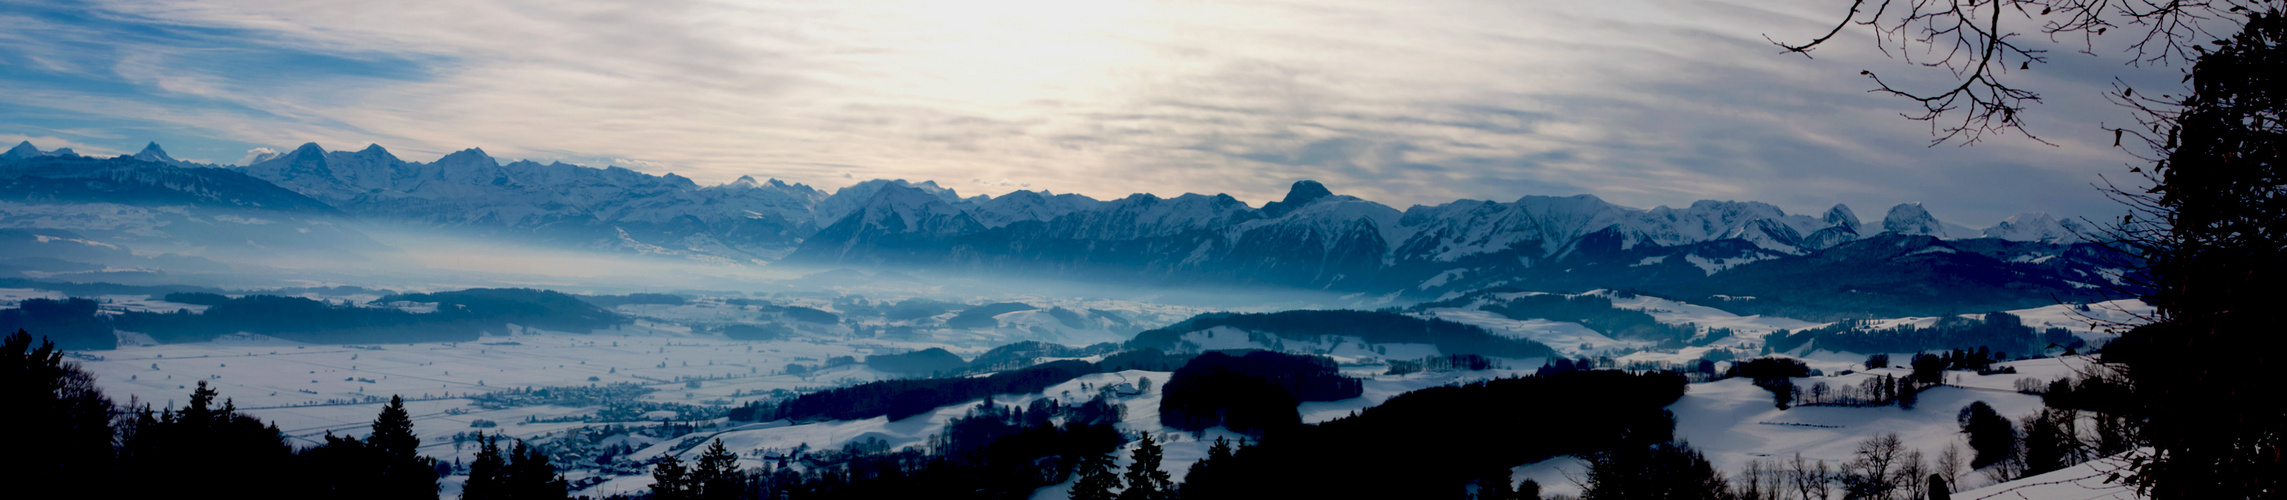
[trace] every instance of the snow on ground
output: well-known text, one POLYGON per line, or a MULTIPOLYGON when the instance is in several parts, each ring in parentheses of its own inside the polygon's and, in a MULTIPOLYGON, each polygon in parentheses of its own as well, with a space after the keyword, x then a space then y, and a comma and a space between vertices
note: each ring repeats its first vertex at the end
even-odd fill
MULTIPOLYGON (((789 363, 818 366, 830 358, 942 348, 967 356, 1015 340, 1047 340, 1075 345, 1127 339, 1104 320, 1075 329, 1045 312, 1046 307, 1116 311, 1140 329, 1178 321, 1204 309, 1125 301, 1019 300, 1045 309, 1000 315, 998 326, 971 330, 932 328, 896 339, 844 338, 850 326, 802 324, 809 337, 769 342, 744 342, 693 332, 695 325, 783 319, 761 310, 703 298, 684 305, 629 305, 615 309, 639 320, 617 329, 581 335, 517 328, 473 342, 342 346, 305 344, 255 335, 233 335, 203 343, 150 345, 131 333, 119 350, 74 353, 112 397, 165 407, 182 405, 196 381, 206 379, 242 410, 274 422, 305 446, 328 431, 361 436, 389 394, 405 395, 425 452, 448 461, 473 459, 474 447, 456 448, 448 438, 480 418, 500 423, 486 430, 526 439, 594 423, 525 423, 526 419, 592 414, 597 408, 534 406, 492 410, 475 407, 465 396, 510 388, 627 382, 657 389, 646 400, 695 404, 741 402, 773 390, 805 391, 895 377, 856 365, 821 370, 802 376, 781 374, 789 363), (695 389, 682 381, 704 379, 695 389)), ((1721 470, 1734 474, 1749 460, 1802 456, 1839 465, 1866 436, 1893 432, 1932 461, 1947 444, 1962 443, 1953 415, 1968 402, 1982 400, 2013 419, 2039 409, 2039 397, 2013 392, 2018 379, 2052 380, 2075 373, 2090 362, 2083 357, 2010 362, 2020 373, 1985 376, 1951 372, 1948 386, 1928 390, 1916 408, 1773 407, 1770 394, 1741 379, 1694 385, 1675 405, 1678 437, 1701 449, 1721 470)), ((1511 369, 1381 376, 1372 359, 1413 359, 1438 354, 1430 344, 1363 345, 1354 338, 1329 338, 1327 342, 1282 341, 1287 350, 1332 356, 1364 380, 1364 395, 1343 401, 1304 403, 1299 409, 1305 422, 1318 423, 1345 416, 1408 391, 1530 372, 1540 360, 1504 360, 1511 369)), ((970 401, 904 420, 750 424, 710 433, 756 465, 764 449, 837 448, 854 440, 879 438, 894 447, 920 445, 978 402, 970 401)), ((1637 352, 1619 361, 1690 361, 1715 348, 1753 349, 1768 331, 1819 326, 1795 319, 1735 315, 1700 306, 1641 296, 1614 300, 1615 306, 1644 310, 1662 322, 1734 329, 1734 337, 1677 352, 1637 352)), ((1649 347, 1647 343, 1615 340, 1576 323, 1514 320, 1474 309, 1434 309, 1426 315, 1481 326, 1497 334, 1540 341, 1567 356, 1594 356, 1649 347)), ((1120 427, 1125 433, 1154 433, 1166 447, 1163 468, 1179 481, 1217 436, 1241 440, 1225 429, 1165 434, 1157 419, 1159 392, 1117 398, 1128 410, 1120 427)), ((2070 327, 2085 337, 2096 334, 2079 315, 2121 320, 2147 309, 2132 300, 2090 306, 2058 306, 2012 311, 2034 327, 2070 327)), ((1084 389, 1148 378, 1163 386, 1169 373, 1132 371, 1089 375, 1037 394, 996 396, 995 403, 1020 405, 1045 396, 1076 404, 1094 393, 1084 389)), ((1515 468, 1515 479, 1533 478, 1550 494, 1576 494, 1586 464, 1576 457, 1561 457, 1515 468)), ((1820 352, 1805 357, 1813 367, 1834 375, 1796 381, 1841 386, 1903 369, 1864 370, 1865 355, 1820 352)), ((1241 331, 1221 327, 1183 337, 1205 349, 1264 348, 1241 331)), ((137 296, 106 296, 106 311, 204 309, 137 296)), ((637 492, 649 487, 648 475, 617 477, 581 492, 592 495, 637 492)), ((676 439, 638 441, 638 458, 697 451, 676 439)), ((0 289, 0 307, 32 297, 58 298, 62 295, 42 290, 0 289)), ((830 299, 773 297, 772 301, 833 310, 830 299)), ((1040 489, 1035 498, 1064 498, 1070 482, 1040 489)), ((1132 441, 1117 454, 1126 468, 1132 441)), ((1967 473, 1968 486, 1981 486, 1982 476, 1967 473)), ((1891 322, 1934 322, 1935 318, 1902 318, 1891 322)), ((448 479, 447 495, 459 487, 458 476, 448 479)), ((1903 364, 1912 354, 1895 353, 1893 364, 1903 364)), ((875 317, 860 324, 886 326, 875 317)))
POLYGON ((2136 493, 2133 487, 2106 482, 2109 475, 2127 472, 2130 453, 2096 460, 2047 473, 1980 488, 1953 493, 1951 497, 1967 500, 1997 499, 2006 500, 2135 500, 2146 498, 2136 493))
POLYGON ((66 295, 60 292, 45 290, 13 288, 0 288, 0 307, 15 308, 25 299, 41 299, 60 300, 66 298, 66 295))
MULTIPOLYGON (((1379 376, 1361 377, 1363 392, 1360 397, 1328 402, 1304 402, 1297 408, 1305 424, 1316 424, 1348 416, 1352 413, 1376 406, 1399 394, 1432 387, 1462 384, 1485 380, 1531 374, 1535 370, 1496 369, 1476 371, 1428 371, 1398 376, 1379 376)), ((1541 364, 1533 361, 1530 366, 1536 369, 1541 364)))
POLYGON ((524 423, 525 419, 592 414, 597 408, 534 406, 492 410, 474 407, 466 396, 511 388, 628 383, 659 389, 645 400, 694 404, 750 400, 753 394, 781 389, 801 391, 894 377, 856 365, 820 370, 801 376, 779 373, 790 363, 817 366, 829 357, 912 350, 914 345, 875 339, 741 342, 641 324, 584 335, 517 328, 514 335, 485 337, 476 342, 344 346, 304 344, 258 336, 234 336, 212 342, 157 345, 126 345, 117 350, 80 353, 76 357, 111 397, 124 402, 131 398, 158 408, 182 406, 198 380, 206 380, 241 410, 276 424, 305 446, 328 431, 362 436, 389 395, 404 395, 418 434, 425 437, 423 451, 447 459, 473 457, 473 450, 453 454, 447 435, 469 431, 477 418, 498 422, 501 427, 485 429, 524 439, 593 423, 524 423), (681 379, 706 379, 692 389, 681 379))
POLYGON ((1734 331, 1733 336, 1756 339, 1778 329, 1796 330, 1820 325, 1818 323, 1790 318, 1758 315, 1741 316, 1714 308, 1643 295, 1626 298, 1621 298, 1610 292, 1602 290, 1590 293, 1610 298, 1616 308, 1643 310, 1662 323, 1673 324, 1691 323, 1708 328, 1728 328, 1734 331))
MULTIPOLYGON (((2154 308, 2138 299, 2123 299, 2113 301, 2085 304, 2061 304, 2003 312, 2019 317, 2022 323, 2039 331, 2051 328, 2065 328, 2077 337, 2097 344, 2117 336, 2119 332, 2109 331, 2118 325, 2142 323, 2144 318, 2154 313, 2154 308)), ((1933 325, 1942 317, 1909 317, 1867 320, 1865 329, 1887 329, 1910 325, 1923 329, 1933 325)), ((1982 318, 1982 314, 1963 314, 1957 316, 1974 319, 1982 318)), ((1809 326, 1826 326, 1826 323, 1809 326)))
MULTIPOLYGON (((1869 437, 1896 432, 1908 448, 1918 450, 1932 463, 1948 444, 1967 446, 1956 422, 1958 411, 1972 402, 1983 401, 2005 417, 2020 418, 2042 408, 2041 397, 2018 393, 2009 388, 2017 378, 2055 371, 2062 375, 2068 362, 2047 359, 2012 362, 2022 373, 1981 376, 1965 372, 1949 372, 1949 379, 1961 386, 1932 387, 1921 394, 1913 410, 1895 406, 1867 407, 1796 406, 1782 411, 1774 406, 1771 394, 1743 378, 1691 385, 1687 394, 1670 408, 1677 416, 1676 437, 1699 449, 1719 470, 1736 474, 1751 459, 1788 459, 1799 453, 1807 460, 1824 460, 1835 466, 1850 460, 1859 442, 1869 437)), ((1832 386, 1854 385, 1865 378, 1882 375, 1903 376, 1908 370, 1890 368, 1836 376, 1796 379, 1799 388, 1823 381, 1832 386)), ((1986 480, 1979 474, 1964 474, 1964 485, 1982 486, 1986 480)))
POLYGON ((1561 456, 1535 463, 1519 466, 1512 469, 1511 480, 1513 485, 1529 478, 1540 485, 1543 497, 1554 497, 1559 496, 1578 497, 1582 494, 1587 477, 1586 472, 1589 465, 1586 460, 1571 456, 1561 456))
POLYGON ((1594 356, 1613 350, 1648 347, 1651 343, 1636 341, 1624 341, 1611 338, 1577 323, 1542 320, 1516 320, 1491 312, 1470 308, 1440 308, 1428 310, 1427 314, 1435 318, 1478 326, 1502 336, 1532 340, 1549 346, 1567 357, 1594 356))
POLYGON ((2110 332, 2105 329, 2114 324, 2131 324, 2144 322, 2141 318, 2148 317, 2156 312, 2152 306, 2137 299, 2125 299, 2086 305, 2085 311, 2078 305, 2055 305, 2037 308, 2009 311, 2013 315, 2019 316, 2024 324, 2043 329, 2054 327, 2070 329, 2079 338, 2092 342, 2117 336, 2119 332, 2110 332))

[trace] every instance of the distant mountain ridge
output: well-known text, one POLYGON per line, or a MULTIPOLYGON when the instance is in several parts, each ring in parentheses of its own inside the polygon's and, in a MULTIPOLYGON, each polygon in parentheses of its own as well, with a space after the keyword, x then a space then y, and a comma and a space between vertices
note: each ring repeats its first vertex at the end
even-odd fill
POLYGON ((777 258, 817 230, 812 211, 826 195, 806 186, 745 178, 721 185, 702 187, 674 173, 657 176, 617 167, 599 169, 561 163, 499 162, 478 148, 458 151, 431 162, 406 162, 376 144, 357 151, 327 151, 312 143, 243 168, 246 173, 326 202, 350 214, 449 227, 518 233, 573 246, 681 256, 728 258, 741 261, 777 258))
MULTIPOLYGON (((527 161, 500 162, 478 148, 455 152, 431 162, 406 162, 376 144, 357 151, 328 151, 311 143, 234 170, 205 168, 169 157, 154 143, 132 156, 97 160, 22 144, 0 155, 9 172, 45 172, 48 180, 68 169, 26 167, 71 162, 109 164, 97 172, 203 173, 248 180, 219 190, 179 181, 170 185, 251 207, 331 211, 375 220, 525 237, 576 248, 742 262, 786 262, 825 265, 927 266, 1035 276, 1139 279, 1162 283, 1252 284, 1425 297, 1528 282, 1546 288, 1667 288, 1690 293, 1726 293, 1728 283, 1841 254, 1871 260, 1903 257, 1867 248, 1896 244, 1943 254, 1964 241, 1990 240, 1971 262, 1945 272, 2005 277, 1988 284, 2053 295, 2110 287, 2103 264, 2072 250, 2089 231, 2080 221, 2023 213, 1981 231, 1939 221, 1917 202, 1891 207, 1880 221, 1861 221, 1849 206, 1836 205, 1815 218, 1759 202, 1700 201, 1681 208, 1638 209, 1611 204, 1591 195, 1521 197, 1512 202, 1465 200, 1401 209, 1334 192, 1316 181, 1296 181, 1285 198, 1256 208, 1227 195, 1131 196, 1112 200, 1030 191, 968 198, 930 181, 868 180, 828 193, 803 185, 749 177, 706 187, 678 175, 527 161)), ((1906 289, 1912 280, 1945 279, 1907 266, 1884 272, 1894 288, 1906 289)), ((1830 273, 1889 268, 1865 261, 1830 269, 1830 273)))

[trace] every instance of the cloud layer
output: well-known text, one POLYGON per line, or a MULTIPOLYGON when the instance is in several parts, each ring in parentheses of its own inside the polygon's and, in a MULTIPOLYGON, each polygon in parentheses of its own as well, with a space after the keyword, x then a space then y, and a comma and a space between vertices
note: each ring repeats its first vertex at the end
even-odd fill
MULTIPOLYGON (((1808 213, 1845 201, 1868 213, 1898 202, 1925 201, 1941 217, 1979 226, 2020 210, 2092 215, 2114 211, 2088 185, 2131 159, 2113 151, 2097 124, 2128 119, 2098 94, 2111 77, 2147 82, 2169 71, 2131 71, 2114 60, 2073 56, 2017 76, 2049 95, 2033 126, 2058 148, 2008 138, 1968 148, 1927 147, 1927 125, 1898 118, 1907 103, 1868 94, 1857 69, 1902 69, 1859 40, 1844 40, 1814 60, 1781 55, 1764 39, 1813 36, 1845 6, 1816 1, 1410 2, 1041 1, 649 2, 470 0, 393 2, 202 0, 9 5, 0 42, 0 132, 128 151, 156 138, 180 156, 232 161, 254 147, 284 148, 312 140, 333 149, 379 143, 417 160, 472 146, 506 157, 616 164, 710 182, 769 176, 831 189, 862 178, 973 179, 963 189, 995 194, 1022 187, 1109 197, 1133 193, 1226 192, 1255 203, 1277 199, 1293 179, 1317 178, 1341 192, 1396 205, 1586 192, 1629 206, 1678 205, 1699 199, 1753 199, 1808 213)), ((1943 84, 1923 73, 1903 76, 1908 84, 1943 84)))

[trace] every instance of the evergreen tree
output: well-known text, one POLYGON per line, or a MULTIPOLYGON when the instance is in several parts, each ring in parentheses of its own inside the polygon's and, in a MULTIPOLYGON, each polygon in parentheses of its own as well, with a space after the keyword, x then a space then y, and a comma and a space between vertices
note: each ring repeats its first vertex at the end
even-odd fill
POLYGON ((180 494, 174 489, 186 484, 232 484, 234 495, 244 498, 274 498, 288 496, 293 481, 281 481, 278 476, 293 465, 294 454, 281 431, 252 416, 239 414, 227 398, 218 409, 213 402, 220 393, 204 381, 200 381, 187 406, 179 411, 170 409, 156 414, 144 407, 122 433, 126 437, 121 448, 121 474, 138 480, 121 485, 118 497, 159 497, 180 494), (210 467, 214 464, 227 464, 227 467, 210 467))
POLYGON ((744 489, 744 476, 739 470, 735 454, 730 453, 719 439, 714 441, 702 455, 691 473, 689 484, 698 488, 694 497, 705 500, 736 500, 744 489))
POLYGON ((1112 470, 1114 466, 1112 456, 1094 453, 1083 456, 1077 467, 1079 477, 1070 493, 1071 500, 1115 500, 1112 490, 1120 488, 1120 479, 1112 470))
POLYGON ((510 454, 503 482, 511 500, 561 500, 569 497, 568 484, 556 470, 545 453, 537 449, 528 447, 524 441, 518 440, 510 454))
POLYGON ((508 493, 505 481, 508 466, 499 449, 496 437, 481 435, 478 438, 478 453, 469 467, 469 476, 462 491, 461 500, 506 500, 513 497, 508 493))
POLYGON ((1126 488, 1118 496, 1118 500, 1160 500, 1170 497, 1169 493, 1173 488, 1171 476, 1160 467, 1163 456, 1163 449, 1150 434, 1146 433, 1139 442, 1138 446, 1131 454, 1132 463, 1125 473, 1126 488))
POLYGON ((651 488, 653 500, 692 500, 697 489, 692 482, 691 473, 672 452, 662 455, 654 465, 653 475, 654 483, 651 488))
POLYGON ((20 330, 0 341, 0 401, 6 401, 7 409, 0 412, 0 429, 14 430, 6 440, 0 440, 0 484, 7 484, 12 493, 28 498, 58 498, 70 496, 69 489, 96 483, 100 474, 113 468, 113 430, 110 413, 112 403, 95 384, 95 379, 64 358, 53 342, 43 338, 35 349, 29 333, 20 330))
POLYGON ((435 500, 439 486, 435 460, 419 454, 420 439, 414 434, 410 417, 400 396, 393 395, 373 424, 373 433, 365 441, 371 451, 378 456, 377 465, 382 481, 373 489, 384 496, 396 499, 435 500))
POLYGON ((1537 481, 1530 479, 1526 479, 1518 484, 1515 493, 1515 498, 1522 500, 1541 500, 1541 485, 1537 481))
POLYGON ((1218 490, 1223 479, 1223 468, 1229 463, 1234 453, 1230 442, 1227 438, 1219 436, 1209 448, 1205 457, 1194 463, 1188 470, 1185 482, 1178 486, 1182 497, 1203 498, 1209 496, 1206 492, 1218 490))
POLYGON ((387 498, 375 486, 379 481, 377 454, 364 442, 352 437, 335 436, 330 430, 324 435, 322 444, 301 451, 297 457, 302 464, 301 477, 307 484, 303 489, 313 496, 332 499, 355 500, 387 498))

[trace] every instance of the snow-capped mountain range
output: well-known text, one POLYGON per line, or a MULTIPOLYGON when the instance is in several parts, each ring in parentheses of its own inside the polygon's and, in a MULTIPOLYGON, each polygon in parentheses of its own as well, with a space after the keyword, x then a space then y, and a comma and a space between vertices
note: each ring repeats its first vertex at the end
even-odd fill
MULTIPOLYGON (((1851 208, 1838 204, 1817 217, 1794 214, 1761 202, 1699 201, 1685 207, 1630 208, 1591 196, 1525 196, 1510 202, 1469 200, 1400 209, 1331 191, 1315 181, 1296 181, 1285 198, 1256 208, 1225 195, 1187 194, 1169 199, 1142 193, 1112 200, 1030 191, 966 198, 931 181, 869 180, 828 193, 803 185, 749 177, 706 187, 678 175, 527 161, 502 162, 478 149, 461 150, 430 162, 404 161, 376 144, 356 151, 330 151, 308 144, 231 171, 265 181, 354 217, 533 238, 566 246, 746 262, 787 261, 817 264, 930 265, 1057 274, 1100 273, 1365 291, 1411 290, 1410 294, 1507 283, 1550 270, 1597 266, 1603 275, 1626 274, 1636 283, 1691 281, 1760 261, 1807 257, 1872 239, 1909 239, 1925 246, 1988 239, 2057 254, 2089 232, 2080 221, 2023 213, 1981 231, 1939 221, 1916 202, 1891 207, 1877 224, 1862 222, 1851 208)), ((185 171, 224 170, 174 159, 155 143, 120 160, 185 171)), ((67 150, 42 151, 27 142, 0 155, 15 173, 43 159, 78 157, 67 150)))
POLYGON ((431 225, 529 236, 556 243, 639 252, 747 260, 780 256, 817 229, 813 212, 826 195, 806 186, 743 178, 723 185, 701 186, 677 174, 653 175, 617 167, 598 169, 562 163, 500 162, 479 149, 462 150, 430 162, 407 162, 375 144, 358 151, 327 151, 312 143, 245 167, 243 172, 324 201, 350 214, 431 225))

